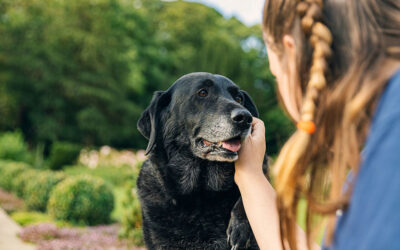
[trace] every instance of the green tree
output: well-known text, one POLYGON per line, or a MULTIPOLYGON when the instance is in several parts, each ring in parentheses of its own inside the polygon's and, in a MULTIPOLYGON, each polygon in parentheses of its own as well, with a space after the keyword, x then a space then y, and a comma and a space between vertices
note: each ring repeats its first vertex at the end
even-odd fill
POLYGON ((249 27, 243 24, 235 18, 226 19, 218 12, 201 4, 182 1, 173 1, 158 5, 156 10, 158 14, 154 20, 154 24, 157 28, 166 52, 171 61, 168 70, 171 76, 170 84, 177 78, 184 74, 195 71, 202 71, 225 75, 251 94, 259 109, 261 118, 266 122, 268 150, 269 154, 276 154, 281 146, 293 130, 293 126, 278 106, 276 95, 276 89, 273 77, 270 73, 260 25, 249 27))
POLYGON ((268 151, 274 155, 293 128, 277 105, 274 80, 269 71, 260 26, 247 27, 235 18, 226 19, 217 11, 202 4, 182 1, 169 2, 154 0, 0 0, 0 130, 20 129, 31 145, 45 144, 47 149, 54 141, 66 141, 87 145, 97 145, 108 144, 115 147, 143 148, 147 142, 136 129, 136 121, 149 102, 154 91, 167 88, 181 75, 195 71, 205 71, 227 76, 252 95, 267 126, 268 151))
POLYGON ((138 53, 148 45, 144 41, 151 39, 151 33, 146 28, 146 21, 135 8, 121 1, 113 0, 93 0, 89 1, 73 0, 66 1, 15 0, 3 2, 2 8, 5 10, 0 25, 1 38, 0 65, 0 74, 3 82, 1 95, 11 96, 18 105, 16 109, 15 125, 20 127, 29 140, 51 142, 58 140, 68 140, 88 144, 110 144, 118 146, 139 146, 134 144, 142 139, 133 127, 143 108, 136 99, 140 94, 144 94, 145 79, 143 73, 145 65, 141 63, 138 53))

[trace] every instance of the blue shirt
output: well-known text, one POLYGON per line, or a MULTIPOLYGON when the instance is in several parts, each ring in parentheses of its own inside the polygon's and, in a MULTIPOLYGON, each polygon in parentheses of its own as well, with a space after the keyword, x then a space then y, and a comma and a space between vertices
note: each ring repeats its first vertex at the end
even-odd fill
POLYGON ((333 245, 329 248, 324 249, 339 250, 383 250, 400 249, 400 69, 391 79, 388 83, 380 99, 375 113, 372 122, 369 134, 362 155, 362 164, 354 184, 354 189, 349 207, 338 220, 333 245))

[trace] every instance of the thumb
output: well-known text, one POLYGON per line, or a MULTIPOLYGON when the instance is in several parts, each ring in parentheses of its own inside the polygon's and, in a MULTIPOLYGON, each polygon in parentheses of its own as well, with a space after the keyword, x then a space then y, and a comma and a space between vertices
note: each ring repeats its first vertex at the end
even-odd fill
POLYGON ((253 117, 252 128, 251 136, 255 138, 264 137, 265 133, 265 129, 264 122, 261 120, 257 118, 253 117))

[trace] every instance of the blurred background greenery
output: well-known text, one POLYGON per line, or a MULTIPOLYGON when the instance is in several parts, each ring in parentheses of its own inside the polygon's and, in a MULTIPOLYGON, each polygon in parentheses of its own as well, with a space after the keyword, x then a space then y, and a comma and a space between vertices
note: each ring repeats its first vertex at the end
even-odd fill
MULTIPOLYGON (((136 123, 141 113, 148 104, 155 90, 166 89, 181 75, 195 71, 204 71, 225 75, 251 94, 258 107, 267 129, 268 154, 275 154, 294 128, 277 105, 275 82, 269 71, 260 25, 248 27, 235 18, 226 18, 215 10, 199 3, 181 1, 135 0, 0 0, 0 132, 18 130, 27 143, 30 150, 46 157, 52 154, 52 145, 63 142, 86 147, 95 147, 106 145, 121 149, 127 148, 136 149, 144 148, 148 142, 136 130, 136 123)), ((59 159, 54 159, 50 165, 57 165, 59 159)), ((54 150, 63 150, 56 146, 54 150)))
MULTIPOLYGON (((190 72, 204 71, 227 76, 252 96, 266 125, 267 149, 269 155, 274 156, 293 130, 293 126, 277 104, 276 85, 269 69, 260 25, 247 26, 234 17, 227 17, 212 8, 196 2, 149 0, 0 0, 0 206, 18 223, 25 228, 19 236, 24 240, 38 244, 39 249, 56 249, 53 244, 59 244, 61 239, 72 249, 81 249, 86 244, 103 249, 142 245, 141 212, 136 193, 136 180, 142 163, 146 158, 143 150, 148 142, 141 136, 136 127, 137 120, 150 101, 154 91, 167 89, 179 77, 190 72), (73 231, 76 238, 62 239, 61 234, 66 227, 73 231), (80 231, 86 227, 102 237, 88 236, 80 231), (98 224, 106 224, 106 227, 91 227, 98 224), (96 242, 87 241, 93 239, 104 239, 96 242)), ((299 222, 304 226, 304 218, 299 222)))

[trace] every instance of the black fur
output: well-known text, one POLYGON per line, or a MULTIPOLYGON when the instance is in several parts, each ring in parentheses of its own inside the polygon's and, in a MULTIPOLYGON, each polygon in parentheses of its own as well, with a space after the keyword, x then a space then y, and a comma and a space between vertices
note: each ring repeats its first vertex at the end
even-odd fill
POLYGON ((234 168, 233 161, 237 159, 237 153, 229 151, 215 145, 208 146, 203 143, 204 139, 212 142, 225 141, 234 137, 243 139, 250 131, 251 115, 258 117, 258 111, 247 93, 238 89, 234 83, 222 76, 205 73, 193 73, 184 76, 176 81, 168 90, 156 92, 150 105, 144 112, 138 122, 138 129, 149 141, 146 153, 150 155, 143 165, 137 182, 138 192, 142 208, 144 238, 147 249, 258 249, 245 214, 239 191, 234 182, 234 168), (198 96, 199 91, 206 89, 207 97, 198 96), (237 113, 243 114, 238 119, 237 113))

